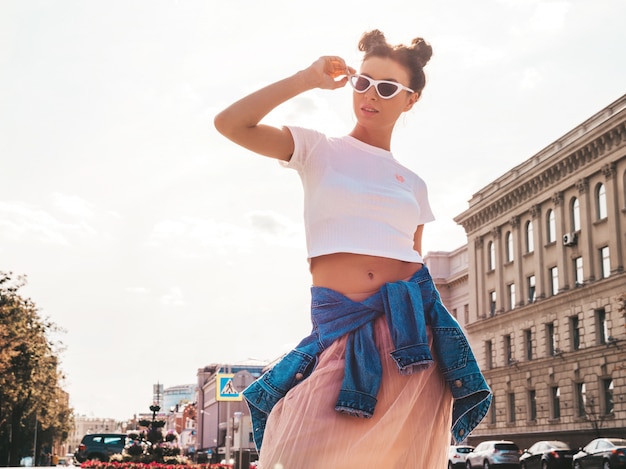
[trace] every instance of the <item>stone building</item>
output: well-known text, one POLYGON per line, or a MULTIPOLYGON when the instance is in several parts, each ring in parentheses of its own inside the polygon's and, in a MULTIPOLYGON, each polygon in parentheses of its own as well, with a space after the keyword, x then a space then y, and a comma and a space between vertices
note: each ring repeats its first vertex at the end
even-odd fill
POLYGON ((253 434, 249 410, 239 393, 261 375, 267 364, 260 365, 256 362, 233 364, 212 364, 197 370, 197 406, 196 429, 196 453, 197 461, 214 463, 231 459, 235 460, 235 467, 248 467, 243 462, 256 460, 257 454, 253 439, 253 434), (224 387, 228 387, 233 397, 225 396, 224 387))
MULTIPOLYGON (((577 447, 585 444, 597 435, 626 437, 626 275, 624 268, 626 257, 626 94, 523 163, 504 174, 472 196, 468 209, 455 218, 467 233, 467 310, 461 317, 474 351, 494 392, 494 402, 488 415, 470 437, 470 443, 493 438, 513 439, 522 448, 540 439, 555 438, 564 440, 577 447)), ((442 290, 449 290, 447 280, 442 282, 442 290)), ((462 281, 463 276, 460 270, 454 281, 462 281)))

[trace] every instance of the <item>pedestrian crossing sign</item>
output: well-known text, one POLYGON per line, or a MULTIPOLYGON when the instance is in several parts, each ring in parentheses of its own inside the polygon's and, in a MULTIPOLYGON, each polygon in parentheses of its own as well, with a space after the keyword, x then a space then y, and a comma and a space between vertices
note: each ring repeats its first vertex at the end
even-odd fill
POLYGON ((222 373, 216 375, 216 401, 241 401, 242 398, 240 393, 234 388, 233 382, 234 374, 226 374, 222 373))

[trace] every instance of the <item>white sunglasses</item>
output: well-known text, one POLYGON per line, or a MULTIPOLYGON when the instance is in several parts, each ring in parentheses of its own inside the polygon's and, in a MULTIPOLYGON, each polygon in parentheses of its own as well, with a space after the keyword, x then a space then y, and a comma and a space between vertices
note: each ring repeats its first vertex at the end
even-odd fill
POLYGON ((411 93, 415 93, 413 90, 396 82, 384 80, 375 80, 367 76, 359 74, 354 74, 349 76, 349 82, 356 92, 361 93, 365 93, 370 87, 374 86, 378 95, 383 99, 391 99, 402 91, 405 90, 411 93))

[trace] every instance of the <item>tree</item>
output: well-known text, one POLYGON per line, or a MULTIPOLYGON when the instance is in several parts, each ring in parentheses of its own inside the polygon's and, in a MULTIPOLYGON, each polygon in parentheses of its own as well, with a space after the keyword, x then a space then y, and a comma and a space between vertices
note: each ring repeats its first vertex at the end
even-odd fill
POLYGON ((58 327, 50 321, 41 318, 35 305, 31 300, 21 296, 18 291, 27 283, 24 276, 13 278, 12 273, 0 272, 0 465, 18 466, 22 457, 30 455, 36 456, 44 446, 52 449, 53 443, 65 440, 74 421, 66 394, 61 387, 63 376, 59 370, 57 356, 62 344, 52 342, 48 337, 54 332, 59 332, 58 327))

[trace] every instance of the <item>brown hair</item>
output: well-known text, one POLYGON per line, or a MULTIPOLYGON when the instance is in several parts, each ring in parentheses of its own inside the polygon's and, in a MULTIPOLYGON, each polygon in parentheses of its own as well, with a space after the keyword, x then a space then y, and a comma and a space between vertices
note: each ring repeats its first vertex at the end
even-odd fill
POLYGON ((359 42, 358 49, 365 53, 363 61, 373 57, 389 58, 397 62, 408 70, 410 75, 410 80, 409 87, 420 95, 426 83, 425 75, 423 69, 432 56, 432 47, 422 38, 413 38, 410 47, 402 44, 393 46, 388 43, 383 33, 377 29, 371 31, 364 33, 359 42))

